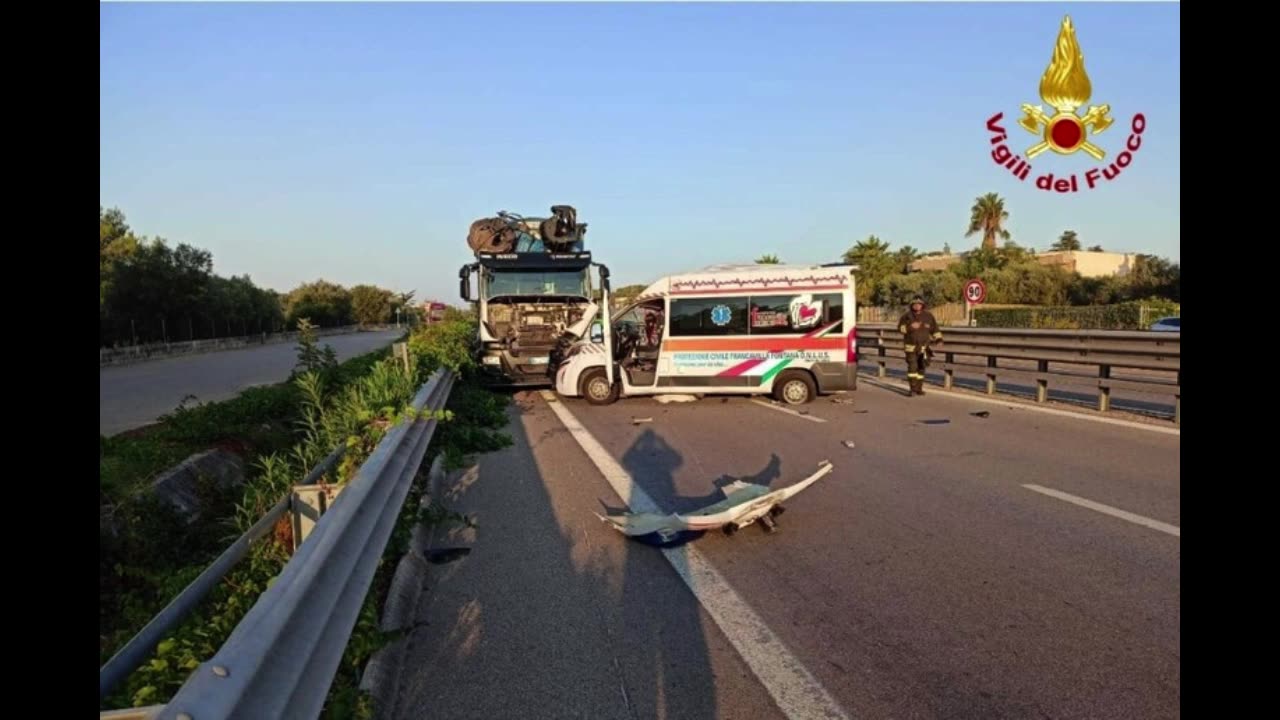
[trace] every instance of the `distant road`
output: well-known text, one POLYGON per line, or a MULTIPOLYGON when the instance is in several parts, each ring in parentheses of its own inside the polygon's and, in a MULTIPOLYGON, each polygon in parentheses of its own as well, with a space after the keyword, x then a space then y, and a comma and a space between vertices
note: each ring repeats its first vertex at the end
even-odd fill
MULTIPOLYGON (((278 344, 193 356, 164 359, 134 365, 100 368, 100 434, 109 436, 152 423, 162 415, 173 411, 187 395, 194 395, 201 402, 225 400, 235 396, 246 388, 285 381, 296 364, 296 345, 278 344)), ((398 330, 320 337, 320 345, 331 345, 341 361, 390 345, 399 335, 398 330)))

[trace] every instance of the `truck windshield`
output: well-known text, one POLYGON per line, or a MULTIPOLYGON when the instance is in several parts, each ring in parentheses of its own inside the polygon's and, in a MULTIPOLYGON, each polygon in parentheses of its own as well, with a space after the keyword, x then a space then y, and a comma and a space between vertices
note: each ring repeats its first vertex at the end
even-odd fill
POLYGON ((587 278, 587 270, 577 270, 535 271, 491 271, 487 272, 486 300, 501 296, 557 295, 566 296, 588 297, 587 278))

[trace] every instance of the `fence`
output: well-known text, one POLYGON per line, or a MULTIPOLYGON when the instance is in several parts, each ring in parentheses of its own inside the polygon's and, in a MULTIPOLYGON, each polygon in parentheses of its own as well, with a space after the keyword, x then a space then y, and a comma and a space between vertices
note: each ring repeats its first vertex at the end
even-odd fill
MULTIPOLYGON (((279 333, 266 333, 243 336, 170 343, 156 343, 110 348, 100 348, 100 367, 129 364, 154 359, 238 349, 250 346, 296 342, 301 334, 296 331, 279 333)), ((368 326, 351 325, 324 329, 318 327, 315 332, 318 337, 349 334, 360 331, 372 331, 389 329, 395 326, 368 326)))
MULTIPOLYGON (((334 499, 272 585, 261 596, 212 659, 199 666, 166 706, 102 713, 101 717, 217 720, 246 717, 281 718, 316 718, 320 713, 341 658, 403 504, 437 426, 436 413, 445 406, 455 378, 448 370, 439 370, 419 391, 412 403, 413 411, 431 411, 423 418, 404 420, 390 429, 341 494, 334 499)), ((160 640, 181 621, 247 551, 248 546, 288 510, 292 496, 283 499, 100 670, 100 694, 102 698, 144 660, 160 640)), ((342 454, 336 450, 303 481, 316 481, 342 454)))
MULTIPOLYGON (((864 323, 896 323, 905 311, 907 307, 858 306, 858 321, 860 325, 864 323)), ((957 302, 933 306, 928 308, 938 322, 944 325, 963 325, 966 319, 964 303, 957 302)))
MULTIPOLYGON (((944 330, 944 343, 935 352, 943 357, 943 387, 953 388, 957 371, 985 376, 987 394, 996 394, 999 379, 1017 378, 1034 381, 1037 402, 1047 402, 1050 381, 1078 385, 1084 381, 1097 388, 1097 409, 1102 412, 1110 411, 1112 390, 1169 396, 1174 398, 1174 424, 1180 424, 1180 333, 1079 330, 1053 330, 987 329, 957 327, 944 330), (1112 377, 1115 369, 1146 371, 1147 374, 1124 378, 1112 377), (1093 377, 1069 370, 1081 366, 1094 369, 1093 377)), ((905 366, 902 336, 893 324, 859 324, 859 344, 863 359, 876 363, 878 377, 886 377, 889 360, 895 360, 905 366)))

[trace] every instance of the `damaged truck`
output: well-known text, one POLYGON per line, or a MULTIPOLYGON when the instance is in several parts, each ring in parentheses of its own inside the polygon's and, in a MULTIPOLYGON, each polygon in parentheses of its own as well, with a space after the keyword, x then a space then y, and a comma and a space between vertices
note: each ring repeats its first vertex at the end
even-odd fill
POLYGON ((550 218, 529 218, 501 211, 496 217, 474 221, 467 239, 476 259, 460 269, 460 297, 476 306, 479 321, 477 359, 486 383, 500 387, 551 387, 560 352, 570 343, 589 335, 598 336, 608 324, 609 269, 593 261, 591 253, 584 248, 585 223, 578 223, 576 209, 561 205, 552 206, 550 218))

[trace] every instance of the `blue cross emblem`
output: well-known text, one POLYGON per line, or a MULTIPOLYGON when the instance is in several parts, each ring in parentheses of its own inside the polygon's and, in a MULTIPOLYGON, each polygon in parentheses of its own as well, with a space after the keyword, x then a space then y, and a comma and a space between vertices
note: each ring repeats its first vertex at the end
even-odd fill
POLYGON ((726 305, 716 305, 711 312, 711 319, 714 324, 718 326, 724 326, 730 323, 731 317, 731 313, 730 308, 726 305))

